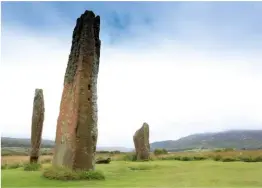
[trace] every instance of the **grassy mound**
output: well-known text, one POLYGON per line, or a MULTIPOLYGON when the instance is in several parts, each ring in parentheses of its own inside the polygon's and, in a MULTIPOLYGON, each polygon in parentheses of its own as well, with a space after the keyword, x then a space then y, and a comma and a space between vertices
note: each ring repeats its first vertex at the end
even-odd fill
POLYGON ((25 164, 24 165, 24 171, 37 171, 41 169, 41 164, 37 163, 27 163, 25 164))
POLYGON ((105 178, 104 174, 100 171, 82 171, 78 170, 74 171, 70 169, 63 167, 52 167, 47 169, 43 172, 43 176, 48 179, 62 180, 66 181, 71 180, 104 180, 105 178))

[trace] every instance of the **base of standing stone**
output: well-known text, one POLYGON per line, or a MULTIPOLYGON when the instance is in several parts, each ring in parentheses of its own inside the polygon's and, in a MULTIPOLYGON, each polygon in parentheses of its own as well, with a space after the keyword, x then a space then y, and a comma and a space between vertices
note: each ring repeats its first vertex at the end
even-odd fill
POLYGON ((30 156, 30 163, 37 163, 38 162, 38 158, 40 157, 37 156, 30 156))

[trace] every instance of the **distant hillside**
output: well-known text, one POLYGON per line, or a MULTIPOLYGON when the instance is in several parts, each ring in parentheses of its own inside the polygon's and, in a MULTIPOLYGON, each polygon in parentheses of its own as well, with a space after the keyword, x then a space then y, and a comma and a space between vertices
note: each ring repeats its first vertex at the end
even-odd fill
POLYGON ((168 151, 173 151, 196 149, 201 149, 199 148, 206 149, 222 148, 249 149, 254 149, 261 148, 262 150, 262 130, 236 130, 234 131, 229 131, 214 133, 209 133, 195 134, 184 137, 177 140, 171 140, 156 142, 151 143, 151 149, 153 150, 156 148, 164 148, 170 150, 168 151))
MULTIPOLYGON (((1 147, 23 147, 27 148, 31 147, 31 140, 27 138, 15 138, 5 137, 1 137, 1 147)), ((42 140, 42 147, 45 148, 53 148, 54 146, 54 141, 50 140, 44 140, 46 139, 42 140)))
MULTIPOLYGON (((15 138, 5 137, 1 137, 1 146, 2 148, 7 147, 13 147, 30 148, 31 146, 31 140, 27 138, 15 138)), ((97 147, 97 151, 115 151, 117 150, 123 152, 129 152, 133 150, 134 149, 122 147, 97 147)), ((50 140, 43 139, 41 147, 44 148, 53 148, 54 146, 54 141, 50 140)))
MULTIPOLYGON (((219 148, 252 149, 262 149, 262 130, 238 130, 234 131, 229 131, 213 133, 209 133, 195 134, 184 137, 177 140, 171 140, 155 142, 151 143, 151 150, 154 150, 156 148, 164 148, 170 151, 178 151, 196 149, 212 149, 219 148)), ((1 144, 2 148, 5 147, 18 147, 29 148, 31 144, 30 143, 30 139, 23 138, 19 138, 1 137, 1 144)), ((129 152, 134 150, 132 148, 118 147, 97 147, 97 151, 113 151, 117 150, 123 152, 129 152)), ((54 141, 50 140, 45 140, 45 138, 42 142, 42 148, 54 148, 54 141)))

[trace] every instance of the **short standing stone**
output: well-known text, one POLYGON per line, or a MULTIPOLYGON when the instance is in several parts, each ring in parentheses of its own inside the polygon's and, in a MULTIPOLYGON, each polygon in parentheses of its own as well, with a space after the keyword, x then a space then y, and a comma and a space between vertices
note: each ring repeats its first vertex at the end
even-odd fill
POLYGON ((64 166, 74 170, 93 170, 95 166, 95 155, 98 132, 97 127, 97 80, 99 67, 100 51, 101 42, 99 38, 100 22, 100 17, 95 15, 92 11, 85 11, 77 20, 73 33, 73 37, 72 44, 64 80, 64 87, 60 106, 60 110, 57 125, 53 165, 56 166, 64 166))
POLYGON ((134 133, 133 139, 135 147, 137 160, 149 160, 150 154, 149 134, 149 125, 146 123, 144 123, 142 127, 134 133))
POLYGON ((43 90, 41 89, 35 89, 35 93, 33 107, 32 123, 31 132, 31 146, 30 159, 30 163, 37 163, 38 161, 40 149, 42 133, 44 118, 45 109, 44 106, 44 101, 43 90))

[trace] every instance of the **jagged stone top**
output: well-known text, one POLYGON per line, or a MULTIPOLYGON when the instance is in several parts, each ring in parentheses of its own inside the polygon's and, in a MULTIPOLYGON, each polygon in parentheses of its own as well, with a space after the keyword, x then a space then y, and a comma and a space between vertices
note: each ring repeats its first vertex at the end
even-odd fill
POLYGON ((36 88, 35 91, 35 93, 43 93, 43 89, 36 88))
POLYGON ((149 127, 148 123, 144 122, 142 126, 144 128, 150 129, 149 128, 149 127))
POLYGON ((141 128, 136 131, 134 135, 135 136, 138 134, 140 134, 138 133, 142 131, 146 133, 149 132, 149 127, 148 123, 144 122, 141 128))
POLYGON ((73 32, 71 49, 70 52, 68 63, 65 76, 65 83, 70 83, 73 81, 77 68, 77 64, 80 53, 80 49, 82 49, 82 54, 89 55, 95 53, 96 57, 99 61, 100 55, 100 43, 101 43, 99 38, 100 28, 100 16, 98 15, 96 16, 93 11, 90 11, 86 10, 78 19, 77 17, 76 25, 73 32), (92 40, 94 39, 94 45, 92 41, 92 40))
POLYGON ((45 110, 44 104, 44 100, 43 89, 39 89, 37 88, 35 89, 34 104, 34 108, 36 108, 38 110, 42 109, 41 110, 43 113, 45 110))
POLYGON ((81 13, 81 16, 77 19, 77 23, 82 19, 88 18, 93 19, 95 19, 100 22, 100 16, 98 15, 96 16, 93 11, 86 10, 82 15, 81 13))
POLYGON ((38 99, 43 98, 43 89, 40 89, 36 88, 35 91, 35 97, 33 98, 38 99))
POLYGON ((83 25, 89 24, 93 24, 94 26, 98 31, 98 33, 95 33, 95 37, 99 37, 100 25, 100 16, 98 15, 96 16, 93 11, 90 11, 86 10, 78 19, 77 17, 76 25, 73 32, 73 39, 74 37, 79 31, 81 32, 83 25))

